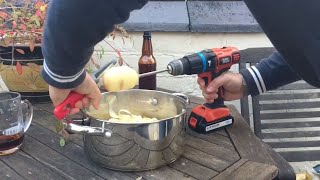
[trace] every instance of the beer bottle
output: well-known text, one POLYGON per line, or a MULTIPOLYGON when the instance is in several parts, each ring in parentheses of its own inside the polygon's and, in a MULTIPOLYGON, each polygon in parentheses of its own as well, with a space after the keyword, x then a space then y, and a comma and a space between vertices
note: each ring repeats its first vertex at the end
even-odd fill
MULTIPOLYGON (((138 64, 139 74, 157 70, 156 69, 156 60, 154 56, 153 55, 153 51, 151 37, 151 33, 147 31, 148 32, 144 32, 143 37, 142 54, 139 60, 138 64)), ((154 90, 156 89, 156 75, 152 75, 150 76, 139 78, 139 89, 143 89, 154 90)))

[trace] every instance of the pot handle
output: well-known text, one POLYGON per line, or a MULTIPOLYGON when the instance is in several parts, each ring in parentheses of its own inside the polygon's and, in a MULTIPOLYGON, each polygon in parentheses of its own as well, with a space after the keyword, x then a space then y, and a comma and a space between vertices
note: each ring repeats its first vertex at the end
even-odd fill
POLYGON ((172 95, 176 96, 184 100, 187 104, 188 105, 190 105, 190 100, 188 96, 184 94, 180 93, 172 93, 172 95))
MULTIPOLYGON (((71 121, 66 122, 68 123, 63 122, 68 132, 77 134, 96 135, 103 135, 107 137, 111 137, 112 131, 104 128, 105 127, 105 123, 103 121, 102 127, 96 127, 84 126, 75 124, 71 121)), ((75 104, 85 96, 76 92, 72 91, 68 96, 62 103, 55 107, 54 112, 55 116, 60 120, 65 118, 68 114, 69 116, 70 111, 67 107, 75 107, 75 104)))
POLYGON ((105 127, 105 122, 103 122, 102 125, 102 127, 94 127, 78 125, 73 123, 67 123, 66 126, 66 131, 68 131, 70 133, 78 134, 89 135, 93 135, 104 136, 108 138, 110 138, 112 134, 112 131, 103 127, 105 127))

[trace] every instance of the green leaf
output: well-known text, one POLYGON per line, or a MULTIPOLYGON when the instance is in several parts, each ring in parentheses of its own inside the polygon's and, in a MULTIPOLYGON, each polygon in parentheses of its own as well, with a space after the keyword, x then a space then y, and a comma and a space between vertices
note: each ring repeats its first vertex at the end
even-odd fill
POLYGON ((64 128, 62 121, 57 120, 55 127, 57 132, 57 133, 61 132, 64 128))
POLYGON ((35 19, 35 22, 37 26, 40 26, 40 22, 39 19, 35 19))
POLYGON ((62 138, 60 138, 60 142, 59 142, 61 147, 64 147, 65 145, 65 140, 62 138))

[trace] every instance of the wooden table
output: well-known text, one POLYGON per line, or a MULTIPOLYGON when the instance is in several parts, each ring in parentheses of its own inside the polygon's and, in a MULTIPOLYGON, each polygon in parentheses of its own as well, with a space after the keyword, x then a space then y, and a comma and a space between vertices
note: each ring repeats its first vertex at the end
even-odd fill
MULTIPOLYGON (((52 113, 54 108, 51 103, 34 104, 34 116, 32 124, 27 132, 22 149, 11 155, 0 157, 0 175, 1 179, 37 179, 42 180, 55 179, 131 179, 174 179, 174 180, 187 179, 271 179, 277 176, 279 171, 269 153, 269 151, 252 132, 234 106, 229 106, 235 119, 235 123, 232 127, 220 130, 214 133, 206 135, 198 134, 189 130, 188 129, 187 144, 184 155, 174 163, 160 169, 134 173, 114 171, 100 167, 89 160, 83 150, 83 143, 81 135, 71 135, 71 141, 64 147, 60 147, 59 142, 59 137, 55 132, 55 118, 52 113)), ((190 97, 191 99, 189 110, 196 105, 205 102, 200 98, 190 97)))

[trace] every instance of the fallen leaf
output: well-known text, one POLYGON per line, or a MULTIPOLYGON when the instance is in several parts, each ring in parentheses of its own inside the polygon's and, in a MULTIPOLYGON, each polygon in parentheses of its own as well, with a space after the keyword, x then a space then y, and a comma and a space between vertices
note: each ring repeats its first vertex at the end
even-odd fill
POLYGON ((64 128, 62 121, 57 120, 56 124, 55 125, 56 131, 57 133, 61 132, 64 128))
POLYGON ((14 20, 12 23, 12 27, 15 29, 17 26, 17 24, 14 20))
MULTIPOLYGON (((6 19, 8 15, 7 13, 3 12, 0 11, 0 16, 2 19, 6 19)), ((0 1, 1 1, 2 0, 0 0, 0 1)))
POLYGON ((137 178, 135 179, 137 180, 142 180, 142 176, 141 176, 137 178))
POLYGON ((35 22, 37 26, 40 26, 40 22, 39 19, 36 19, 35 22))
POLYGON ((42 5, 40 8, 40 9, 43 13, 46 9, 47 5, 42 5))
POLYGON ((35 5, 36 10, 37 9, 41 9, 39 8, 44 4, 39 0, 38 0, 35 5))
POLYGON ((26 31, 27 29, 26 25, 25 24, 21 24, 20 26, 22 30, 26 31))
POLYGON ((64 147, 65 145, 65 140, 62 138, 60 138, 60 142, 59 142, 61 147, 64 147))
POLYGON ((14 49, 21 54, 25 54, 24 50, 20 49, 14 49))
POLYGON ((35 45, 33 40, 32 39, 29 43, 29 47, 31 52, 35 51, 34 50, 34 47, 35 45))
POLYGON ((22 64, 21 66, 20 62, 17 61, 16 66, 16 71, 17 71, 19 75, 21 75, 23 71, 22 68, 22 64))

